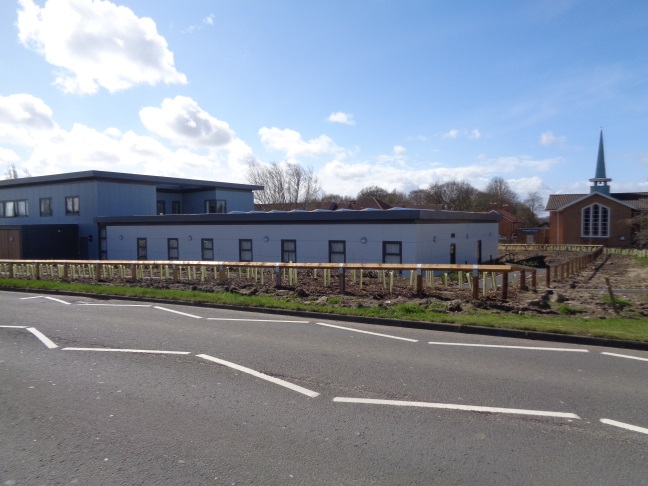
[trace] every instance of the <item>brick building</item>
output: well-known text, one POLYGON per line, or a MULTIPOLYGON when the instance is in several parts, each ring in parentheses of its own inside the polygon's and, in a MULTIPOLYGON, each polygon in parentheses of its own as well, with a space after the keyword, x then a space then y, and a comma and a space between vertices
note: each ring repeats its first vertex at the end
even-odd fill
POLYGON ((550 195, 546 207, 550 214, 550 225, 549 244, 598 244, 610 247, 624 248, 633 246, 637 229, 630 224, 629 220, 643 211, 648 211, 648 193, 643 192, 627 193, 611 193, 609 183, 611 179, 606 176, 605 158, 602 132, 601 130, 595 176, 589 180, 592 184, 589 194, 560 194, 550 195))

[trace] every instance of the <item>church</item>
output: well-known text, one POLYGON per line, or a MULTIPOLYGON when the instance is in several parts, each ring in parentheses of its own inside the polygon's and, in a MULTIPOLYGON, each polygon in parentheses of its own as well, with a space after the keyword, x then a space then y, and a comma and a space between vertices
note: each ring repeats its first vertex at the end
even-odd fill
POLYGON ((610 186, 611 179, 606 176, 606 171, 603 135, 601 130, 595 176, 588 180, 592 183, 589 194, 558 194, 550 195, 545 209, 550 213, 550 228, 549 243, 558 245, 583 244, 601 245, 616 248, 628 248, 636 246, 635 237, 638 228, 630 223, 630 219, 648 210, 648 192, 612 193, 610 186))

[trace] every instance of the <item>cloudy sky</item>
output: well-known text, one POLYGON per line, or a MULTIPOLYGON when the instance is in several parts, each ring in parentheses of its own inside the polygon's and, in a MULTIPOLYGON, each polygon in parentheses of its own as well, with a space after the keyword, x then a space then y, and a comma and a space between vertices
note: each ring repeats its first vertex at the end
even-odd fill
POLYGON ((0 4, 0 171, 11 165, 35 175, 95 169, 246 183, 245 172, 250 162, 298 163, 314 170, 326 192, 352 196, 371 184, 407 192, 439 181, 462 180, 482 189, 493 177, 503 177, 522 197, 534 190, 542 194, 587 192, 595 168, 600 128, 604 133, 607 167, 613 192, 648 191, 648 3, 644 0, 470 0, 455 2, 426 0, 48 0, 3 0, 0 4))

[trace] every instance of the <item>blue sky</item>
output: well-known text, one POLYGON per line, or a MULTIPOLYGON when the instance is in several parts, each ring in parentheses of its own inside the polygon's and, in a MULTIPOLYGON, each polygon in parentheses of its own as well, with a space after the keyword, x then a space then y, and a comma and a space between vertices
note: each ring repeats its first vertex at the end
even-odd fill
POLYGON ((533 190, 541 194, 589 192, 589 178, 594 176, 600 128, 604 131, 607 167, 613 192, 648 191, 648 2, 637 0, 434 1, 430 0, 152 0, 3 0, 0 9, 0 169, 13 164, 36 175, 91 169, 243 182, 249 163, 297 163, 313 169, 326 192, 352 196, 365 187, 373 185, 407 192, 439 181, 462 180, 482 189, 494 177, 503 177, 523 198, 533 190))

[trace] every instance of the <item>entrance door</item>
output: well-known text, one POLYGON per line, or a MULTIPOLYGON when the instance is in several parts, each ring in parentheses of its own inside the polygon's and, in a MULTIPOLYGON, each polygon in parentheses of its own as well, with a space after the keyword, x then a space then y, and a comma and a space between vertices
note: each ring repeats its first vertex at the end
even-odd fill
POLYGON ((21 259, 21 235, 19 229, 0 229, 0 258, 7 259, 21 259))

